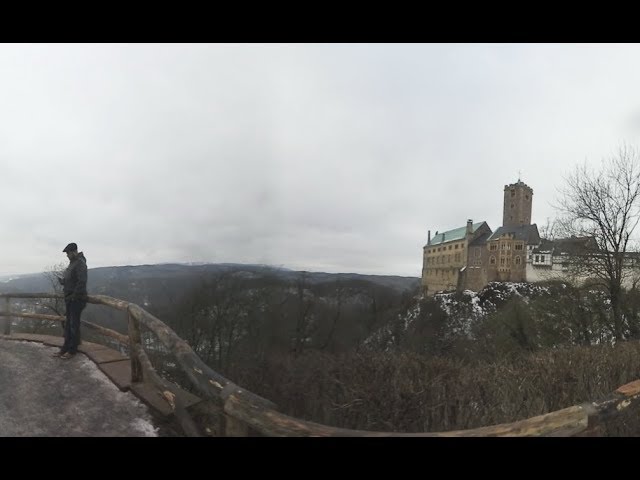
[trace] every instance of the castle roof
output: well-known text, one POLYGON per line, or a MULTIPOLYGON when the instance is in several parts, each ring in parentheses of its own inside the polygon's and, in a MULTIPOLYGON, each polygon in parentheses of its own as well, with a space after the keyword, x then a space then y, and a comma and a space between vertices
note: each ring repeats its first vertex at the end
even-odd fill
POLYGON ((552 241, 550 240, 543 239, 539 247, 533 250, 533 253, 551 252, 555 255, 562 254, 578 254, 597 250, 597 244, 594 238, 586 236, 582 237, 573 237, 557 239, 552 241))
POLYGON ((492 234, 491 230, 480 235, 469 244, 469 246, 483 246, 487 241, 488 239, 492 234))
POLYGON ((487 240, 488 241, 496 240, 501 236, 505 234, 512 234, 516 240, 522 240, 529 244, 540 244, 540 238, 536 223, 531 225, 515 226, 506 227, 504 226, 499 227, 487 240))
MULTIPOLYGON (((464 239, 466 234, 466 224, 465 226, 439 233, 432 237, 428 245, 435 245, 451 241, 460 240, 464 239)), ((472 225, 472 233, 473 233, 486 222, 482 221, 484 222, 479 222, 472 225)))

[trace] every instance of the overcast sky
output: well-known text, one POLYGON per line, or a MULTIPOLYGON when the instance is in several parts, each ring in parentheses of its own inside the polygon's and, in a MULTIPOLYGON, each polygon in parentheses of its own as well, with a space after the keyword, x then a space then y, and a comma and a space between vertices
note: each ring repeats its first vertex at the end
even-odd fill
POLYGON ((413 44, 247 45, 1 45, 0 50, 0 195, 2 214, 0 274, 36 273, 67 259, 61 251, 68 242, 77 242, 90 267, 178 262, 220 262, 261 263, 303 270, 420 276, 427 233, 464 226, 468 218, 487 221, 493 230, 501 225, 503 187, 520 178, 534 189, 532 221, 540 226, 555 215, 552 205, 565 176, 580 162, 599 163, 624 141, 637 145, 640 138, 640 45, 413 44))

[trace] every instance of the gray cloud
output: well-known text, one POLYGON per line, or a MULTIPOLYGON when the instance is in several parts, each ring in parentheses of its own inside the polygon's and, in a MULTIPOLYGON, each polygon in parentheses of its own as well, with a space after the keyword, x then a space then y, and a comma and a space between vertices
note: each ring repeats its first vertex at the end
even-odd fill
POLYGON ((626 45, 4 45, 0 46, 0 189, 4 247, 0 255, 0 273, 31 273, 64 260, 61 248, 70 241, 77 241, 92 266, 178 261, 257 262, 311 270, 420 275, 422 246, 429 230, 445 230, 463 225, 467 218, 487 221, 494 230, 501 222, 502 188, 519 176, 534 189, 533 220, 540 225, 555 214, 550 206, 565 173, 585 158, 596 162, 624 140, 638 144, 640 46, 626 45))

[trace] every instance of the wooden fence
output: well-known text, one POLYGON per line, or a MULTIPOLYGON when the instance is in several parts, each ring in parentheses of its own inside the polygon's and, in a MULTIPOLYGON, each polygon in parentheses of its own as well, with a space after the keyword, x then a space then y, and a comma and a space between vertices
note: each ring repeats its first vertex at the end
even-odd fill
MULTIPOLYGON (((494 436, 576 436, 600 434, 603 421, 618 415, 640 399, 640 379, 622 386, 603 399, 578 405, 516 422, 458 431, 413 433, 378 432, 337 428, 294 418, 279 412, 274 403, 242 388, 213 370, 198 357, 189 345, 176 334, 171 328, 136 304, 102 295, 90 295, 87 303, 102 305, 125 312, 128 325, 128 336, 83 320, 83 325, 96 330, 101 334, 114 339, 128 348, 131 364, 131 383, 149 382, 160 390, 187 436, 202 436, 202 426, 197 424, 181 400, 177 387, 156 372, 142 344, 141 325, 153 333, 174 358, 199 395, 214 414, 222 417, 222 434, 226 436, 246 436, 253 435, 276 436, 297 436, 438 437, 494 436)), ((11 318, 28 318, 61 322, 65 318, 59 316, 11 311, 11 299, 62 299, 61 295, 34 293, 30 294, 0 294, 5 300, 5 307, 0 317, 5 317, 3 332, 11 335, 11 318)))

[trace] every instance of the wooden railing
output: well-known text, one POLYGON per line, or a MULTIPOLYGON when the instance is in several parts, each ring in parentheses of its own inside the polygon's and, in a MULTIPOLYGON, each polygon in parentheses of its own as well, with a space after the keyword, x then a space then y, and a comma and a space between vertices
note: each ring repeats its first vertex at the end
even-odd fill
MULTIPOLYGON (((378 432, 337 428, 291 417, 279 412, 274 403, 240 387, 213 370, 202 361, 185 341, 180 338, 173 330, 157 318, 135 304, 103 295, 90 295, 87 303, 102 305, 125 312, 128 325, 128 336, 83 320, 83 324, 106 336, 113 338, 129 348, 131 364, 131 383, 149 382, 158 387, 187 436, 201 436, 202 432, 181 400, 177 387, 160 376, 154 368, 142 344, 141 325, 153 333, 164 347, 175 357, 177 362, 203 400, 211 407, 211 411, 222 416, 223 422, 222 435, 229 436, 263 435, 268 436, 356 436, 433 437, 484 436, 559 436, 592 435, 600 433, 603 422, 620 414, 640 399, 640 379, 619 388, 604 399, 573 406, 546 414, 511 423, 457 431, 412 433, 378 432)), ((57 321, 62 321, 65 317, 32 313, 11 312, 11 299, 62 299, 61 295, 36 293, 32 294, 0 294, 0 298, 5 298, 5 308, 0 317, 5 317, 4 330, 5 335, 11 334, 11 318, 27 318, 57 321)))

